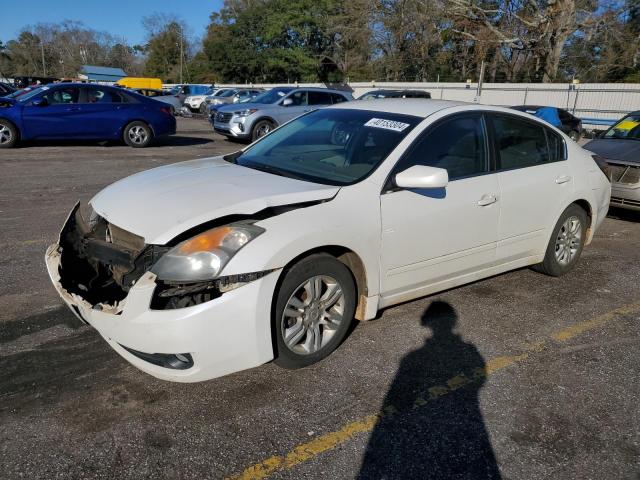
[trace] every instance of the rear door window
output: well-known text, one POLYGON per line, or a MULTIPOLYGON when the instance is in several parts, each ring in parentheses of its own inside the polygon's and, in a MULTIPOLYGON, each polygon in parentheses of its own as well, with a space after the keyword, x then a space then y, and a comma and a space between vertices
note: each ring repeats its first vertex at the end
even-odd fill
POLYGON ((93 88, 85 89, 86 94, 85 99, 82 103, 94 104, 117 103, 122 103, 122 100, 120 96, 106 89, 93 88))
POLYGON ((330 105, 332 102, 330 94, 326 92, 310 91, 308 93, 308 105, 330 105))
POLYGON ((547 143, 546 128, 540 124, 513 116, 505 115, 491 115, 496 145, 497 161, 498 169, 504 170, 529 167, 550 162, 549 148, 547 143))

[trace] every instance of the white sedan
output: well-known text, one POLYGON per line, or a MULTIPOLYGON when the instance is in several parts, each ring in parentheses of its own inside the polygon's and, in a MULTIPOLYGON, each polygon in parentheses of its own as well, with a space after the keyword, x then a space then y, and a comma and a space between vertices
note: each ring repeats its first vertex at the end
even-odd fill
POLYGON ((140 369, 162 379, 185 382, 209 379, 274 361, 287 369, 307 366, 324 358, 342 343, 352 321, 374 319, 379 309, 528 265, 555 277, 571 271, 607 213, 611 184, 593 157, 560 131, 527 114, 496 107, 432 100, 410 99, 344 103, 303 115, 235 154, 160 167, 120 180, 97 194, 90 202, 91 212, 85 220, 76 205, 56 242, 46 252, 46 263, 55 289, 78 317, 93 326, 118 353, 140 369))

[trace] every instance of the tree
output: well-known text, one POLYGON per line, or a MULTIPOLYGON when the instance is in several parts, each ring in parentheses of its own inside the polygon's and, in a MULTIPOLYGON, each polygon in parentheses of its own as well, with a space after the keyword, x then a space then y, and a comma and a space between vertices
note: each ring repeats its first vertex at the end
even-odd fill
POLYGON ((144 72, 145 76, 158 77, 169 83, 176 83, 190 80, 189 69, 185 68, 190 57, 190 46, 185 34, 186 26, 178 17, 159 14, 155 14, 143 19, 143 25, 147 31, 148 41, 146 48, 147 57, 144 72))

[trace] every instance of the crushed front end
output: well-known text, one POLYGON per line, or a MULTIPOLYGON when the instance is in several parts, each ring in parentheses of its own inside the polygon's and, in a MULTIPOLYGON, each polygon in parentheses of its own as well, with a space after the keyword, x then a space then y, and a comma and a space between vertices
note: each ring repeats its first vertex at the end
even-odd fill
POLYGON ((120 228, 94 213, 87 222, 80 213, 80 205, 76 203, 61 231, 59 241, 48 248, 45 259, 54 286, 64 301, 81 320, 93 326, 118 353, 137 367, 159 378, 175 381, 190 382, 208 379, 259 365, 273 358, 270 328, 270 308, 255 308, 259 305, 270 305, 277 278, 277 272, 266 272, 256 275, 225 277, 214 281, 189 284, 169 284, 160 281, 150 270, 154 263, 172 247, 146 244, 143 238, 120 228))

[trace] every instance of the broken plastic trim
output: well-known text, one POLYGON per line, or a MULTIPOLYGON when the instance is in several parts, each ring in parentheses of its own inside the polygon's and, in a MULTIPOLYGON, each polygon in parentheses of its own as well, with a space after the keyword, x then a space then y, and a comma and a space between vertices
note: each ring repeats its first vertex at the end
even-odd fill
POLYGON ((275 270, 267 270, 265 271, 225 276, 206 282, 184 283, 176 283, 157 281, 157 285, 150 306, 151 309, 158 310, 163 310, 184 308, 207 302, 220 297, 222 294, 240 287, 261 278, 275 270))

